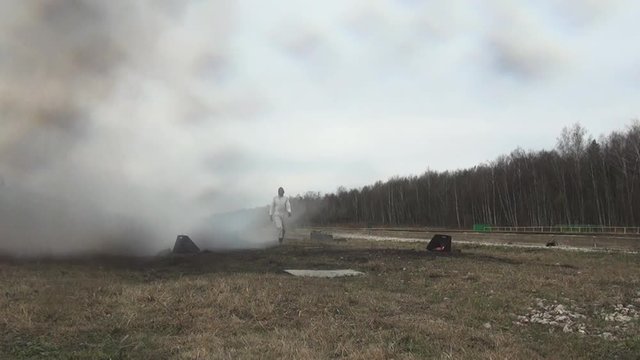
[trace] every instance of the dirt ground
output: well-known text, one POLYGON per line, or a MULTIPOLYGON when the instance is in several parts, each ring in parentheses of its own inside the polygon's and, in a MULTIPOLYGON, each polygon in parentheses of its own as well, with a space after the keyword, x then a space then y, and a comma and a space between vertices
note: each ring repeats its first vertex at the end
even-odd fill
POLYGON ((449 255, 426 253, 424 242, 346 240, 311 242, 306 231, 299 231, 282 246, 267 249, 156 258, 101 257, 58 260, 21 260, 6 258, 0 260, 0 359, 168 359, 231 359, 242 358, 289 359, 393 359, 451 358, 637 359, 640 352, 640 259, 638 254, 618 252, 578 252, 552 248, 515 248, 456 243, 455 252, 449 255), (292 277, 283 269, 352 269, 364 272, 365 276, 328 279, 292 277))

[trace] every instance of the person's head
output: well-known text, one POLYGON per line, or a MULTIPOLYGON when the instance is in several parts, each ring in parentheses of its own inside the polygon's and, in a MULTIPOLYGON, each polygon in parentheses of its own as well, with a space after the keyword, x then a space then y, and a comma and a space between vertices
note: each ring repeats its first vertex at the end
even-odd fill
POLYGON ((278 196, 282 197, 284 194, 284 189, 281 187, 279 187, 278 192, 278 196))

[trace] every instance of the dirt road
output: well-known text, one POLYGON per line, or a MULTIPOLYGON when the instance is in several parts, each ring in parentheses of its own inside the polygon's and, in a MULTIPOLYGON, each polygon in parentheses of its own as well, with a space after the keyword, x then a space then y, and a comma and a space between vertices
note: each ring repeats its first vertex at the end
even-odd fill
POLYGON ((440 230, 436 232, 404 229, 400 230, 394 229, 363 229, 329 227, 317 229, 332 234, 335 238, 360 239, 383 241, 429 241, 435 233, 440 233, 452 235, 454 242, 462 243, 522 247, 543 247, 551 241, 555 242, 558 248, 585 250, 618 250, 640 252, 640 237, 632 236, 598 235, 537 234, 507 233, 486 233, 440 230))

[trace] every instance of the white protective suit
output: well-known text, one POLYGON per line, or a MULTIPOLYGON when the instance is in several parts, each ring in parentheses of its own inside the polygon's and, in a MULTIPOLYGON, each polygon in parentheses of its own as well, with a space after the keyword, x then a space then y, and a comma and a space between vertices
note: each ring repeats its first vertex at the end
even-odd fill
POLYGON ((283 240, 285 231, 284 219, 287 214, 291 214, 291 206, 290 201, 288 196, 275 196, 269 209, 269 214, 272 218, 278 231, 278 238, 283 240))

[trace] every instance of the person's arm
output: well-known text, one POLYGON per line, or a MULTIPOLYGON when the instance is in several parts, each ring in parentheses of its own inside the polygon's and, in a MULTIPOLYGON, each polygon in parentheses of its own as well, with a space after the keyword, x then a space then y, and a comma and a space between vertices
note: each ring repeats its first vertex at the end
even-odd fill
POLYGON ((288 213, 288 216, 291 216, 292 212, 291 207, 290 200, 288 197, 286 200, 286 209, 288 213))

